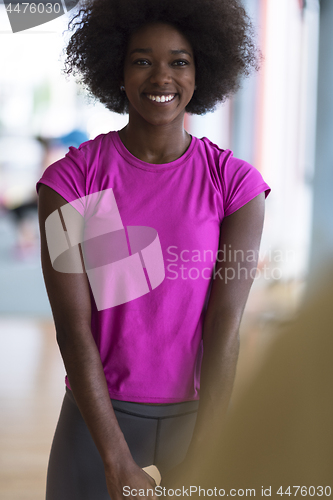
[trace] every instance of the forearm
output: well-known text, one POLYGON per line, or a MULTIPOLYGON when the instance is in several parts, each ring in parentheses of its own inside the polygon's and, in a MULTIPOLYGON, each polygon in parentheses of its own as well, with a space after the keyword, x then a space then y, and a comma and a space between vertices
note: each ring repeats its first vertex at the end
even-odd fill
POLYGON ((129 450, 114 413, 99 353, 89 328, 83 329, 76 333, 71 327, 71 332, 58 331, 57 337, 59 346, 66 370, 76 402, 87 425, 104 463, 105 467, 116 469, 120 461, 132 459, 129 450))
POLYGON ((113 410, 99 353, 89 328, 72 328, 69 335, 62 330, 57 336, 60 348, 74 396, 83 417, 102 458, 104 465, 107 488, 110 496, 114 500, 121 500, 123 496, 123 486, 129 486, 136 489, 146 490, 155 486, 154 481, 134 462, 113 410))
POLYGON ((239 320, 227 320, 206 318, 204 326, 204 351, 201 370, 200 385, 200 400, 198 414, 195 428, 189 452, 190 454, 195 453, 199 450, 201 444, 214 437, 214 433, 220 429, 226 415, 232 392, 236 371, 239 349, 239 320))

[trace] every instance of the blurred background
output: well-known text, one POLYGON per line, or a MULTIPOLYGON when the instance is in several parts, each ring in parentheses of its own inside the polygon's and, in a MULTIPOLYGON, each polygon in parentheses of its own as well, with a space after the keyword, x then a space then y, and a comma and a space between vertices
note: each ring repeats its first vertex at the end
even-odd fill
MULTIPOLYGON (((262 362, 268 347, 277 334, 277 326, 293 321, 303 300, 315 292, 333 248, 333 198, 330 190, 333 179, 333 33, 333 0, 242 0, 253 21, 264 58, 261 70, 244 81, 239 92, 215 111, 204 116, 186 116, 186 129, 198 137, 206 136, 221 147, 232 149, 235 156, 250 162, 261 172, 272 191, 266 202, 266 217, 258 270, 241 326, 241 349, 234 398, 238 398, 262 362)), ((19 33, 12 34, 4 5, 0 4, 0 357, 0 497, 4 500, 41 500, 44 496, 47 459, 64 391, 64 370, 56 343, 54 326, 41 272, 35 184, 46 167, 66 154, 69 146, 75 146, 102 133, 122 128, 127 122, 127 117, 109 112, 101 105, 90 100, 80 86, 62 74, 62 51, 66 41, 67 16, 19 33)))

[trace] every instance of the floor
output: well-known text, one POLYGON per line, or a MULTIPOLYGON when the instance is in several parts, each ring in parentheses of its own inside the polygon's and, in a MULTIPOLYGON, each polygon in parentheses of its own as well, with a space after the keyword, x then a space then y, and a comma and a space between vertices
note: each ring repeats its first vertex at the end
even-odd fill
POLYGON ((0 499, 5 500, 40 500, 44 499, 45 481, 45 473, 52 436, 55 427, 64 390, 64 370, 56 344, 54 328, 49 321, 28 319, 2 318, 0 322, 0 447, 0 499))

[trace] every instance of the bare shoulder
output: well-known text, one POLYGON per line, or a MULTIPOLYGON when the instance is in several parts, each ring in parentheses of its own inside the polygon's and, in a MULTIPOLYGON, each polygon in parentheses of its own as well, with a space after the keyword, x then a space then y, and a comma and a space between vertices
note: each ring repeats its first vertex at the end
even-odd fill
POLYGON ((250 228, 257 227, 261 235, 264 216, 265 210, 265 193, 263 192, 258 195, 250 201, 236 211, 232 214, 224 218, 222 225, 222 228, 236 227, 238 226, 243 229, 242 233, 244 236, 248 232, 250 228))
POLYGON ((38 200, 38 204, 39 218, 43 218, 44 220, 55 210, 68 203, 63 197, 51 188, 45 184, 41 184, 39 188, 38 194, 39 194, 38 200))

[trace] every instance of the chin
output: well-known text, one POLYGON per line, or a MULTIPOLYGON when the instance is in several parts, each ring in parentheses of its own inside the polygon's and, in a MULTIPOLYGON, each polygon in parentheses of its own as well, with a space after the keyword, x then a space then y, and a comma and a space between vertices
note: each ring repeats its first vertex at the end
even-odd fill
POLYGON ((160 116, 162 117, 144 117, 145 121, 152 125, 158 126, 162 126, 169 125, 176 121, 177 119, 177 117, 166 117, 160 116))

